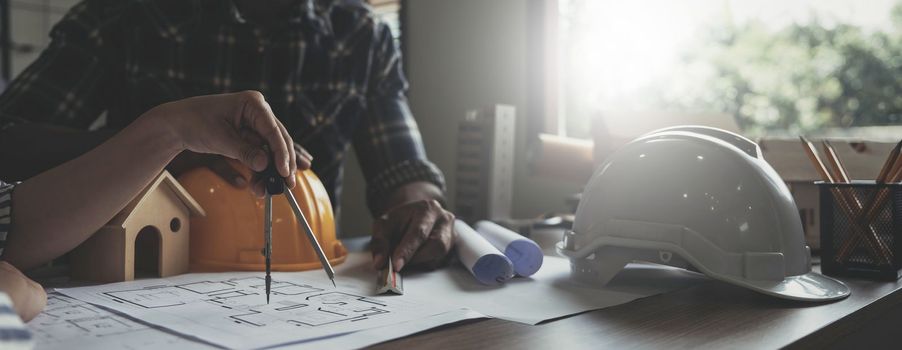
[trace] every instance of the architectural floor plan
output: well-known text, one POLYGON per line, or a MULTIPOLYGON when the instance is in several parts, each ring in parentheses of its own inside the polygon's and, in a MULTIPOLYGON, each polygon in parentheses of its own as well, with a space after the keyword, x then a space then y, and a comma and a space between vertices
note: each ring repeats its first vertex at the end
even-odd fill
POLYGON ((27 325, 37 341, 37 349, 93 349, 114 347, 121 349, 131 349, 135 350, 168 348, 189 349, 216 349, 212 346, 190 341, 178 335, 172 334, 155 327, 149 326, 105 309, 56 293, 49 293, 47 308, 27 325))
POLYGON ((307 341, 426 317, 454 310, 437 304, 419 302, 412 298, 370 297, 359 291, 336 289, 331 286, 315 286, 298 279, 289 274, 275 274, 270 303, 266 303, 263 277, 259 274, 193 274, 164 279, 157 279, 60 290, 64 294, 118 311, 169 330, 229 348, 252 348, 307 341))

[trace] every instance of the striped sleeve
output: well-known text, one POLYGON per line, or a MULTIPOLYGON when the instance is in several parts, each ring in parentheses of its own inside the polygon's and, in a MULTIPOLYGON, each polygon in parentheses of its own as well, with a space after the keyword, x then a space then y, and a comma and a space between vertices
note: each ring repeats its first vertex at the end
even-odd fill
POLYGON ((0 348, 5 349, 32 349, 35 344, 34 339, 16 312, 13 308, 11 299, 4 293, 0 291, 0 348))
POLYGON ((15 186, 14 184, 8 184, 0 181, 0 258, 2 258, 5 249, 8 236, 11 226, 12 196, 12 192, 15 186))

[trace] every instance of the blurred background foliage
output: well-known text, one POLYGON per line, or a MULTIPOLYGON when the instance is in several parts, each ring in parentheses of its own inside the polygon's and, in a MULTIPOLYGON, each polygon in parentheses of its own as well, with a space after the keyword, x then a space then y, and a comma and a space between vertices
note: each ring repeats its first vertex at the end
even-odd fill
POLYGON ((902 5, 896 5, 891 12, 892 30, 867 32, 858 26, 840 23, 825 27, 816 15, 804 24, 792 24, 776 30, 769 28, 757 20, 734 26, 721 24, 704 29, 697 42, 687 48, 668 83, 644 88, 651 104, 661 108, 696 111, 716 111, 733 115, 747 134, 797 133, 832 128, 902 124, 902 35, 902 5))

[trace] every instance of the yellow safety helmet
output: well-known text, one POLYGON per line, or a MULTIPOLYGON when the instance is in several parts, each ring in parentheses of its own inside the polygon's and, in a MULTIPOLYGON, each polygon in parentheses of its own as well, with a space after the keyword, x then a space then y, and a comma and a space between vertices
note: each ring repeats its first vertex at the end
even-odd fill
MULTIPOLYGON (((205 217, 192 217, 190 227, 190 268, 192 272, 211 271, 264 270, 264 258, 261 252, 263 247, 263 200, 256 197, 250 189, 238 189, 204 166, 184 173, 178 180, 207 213, 205 217)), ((303 230, 302 225, 294 215, 284 196, 273 196, 272 233, 273 237, 272 270, 277 271, 295 271, 321 268, 319 260, 303 230)), ((343 245, 336 237, 335 221, 330 199, 322 183, 311 170, 296 172, 296 185, 292 190, 323 250, 332 265, 340 264, 346 259, 347 251, 343 245)), ((249 179, 251 170, 236 161, 231 161, 231 165, 249 179)))

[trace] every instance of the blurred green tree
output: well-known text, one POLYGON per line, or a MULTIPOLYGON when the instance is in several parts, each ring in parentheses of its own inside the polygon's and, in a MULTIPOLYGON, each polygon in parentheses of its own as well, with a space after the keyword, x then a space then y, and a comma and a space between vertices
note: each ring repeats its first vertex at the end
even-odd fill
POLYGON ((761 134, 776 130, 795 133, 833 127, 889 125, 902 123, 902 9, 902 5, 897 5, 891 13, 893 26, 892 30, 867 32, 859 27, 840 23, 826 27, 816 17, 806 24, 794 24, 778 30, 771 29, 759 22, 749 22, 739 26, 727 26, 709 29, 698 43, 683 56, 680 69, 670 85, 650 90, 659 105, 687 110, 719 111, 733 115, 748 134, 761 134))

